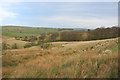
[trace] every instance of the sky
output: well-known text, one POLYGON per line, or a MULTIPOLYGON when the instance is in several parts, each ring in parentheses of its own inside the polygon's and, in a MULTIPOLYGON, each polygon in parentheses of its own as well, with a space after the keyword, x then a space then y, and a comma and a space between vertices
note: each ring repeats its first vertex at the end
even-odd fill
POLYGON ((91 29, 99 27, 106 27, 117 26, 118 24, 118 3, 116 2, 7 2, 5 3, 0 3, 0 22, 2 26, 9 25, 25 26, 36 27, 43 27, 60 28, 91 28, 91 29))

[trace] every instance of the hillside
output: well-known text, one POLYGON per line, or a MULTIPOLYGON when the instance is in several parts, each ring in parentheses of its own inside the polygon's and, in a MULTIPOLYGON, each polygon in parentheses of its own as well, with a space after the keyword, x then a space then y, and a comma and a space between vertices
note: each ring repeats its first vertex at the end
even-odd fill
POLYGON ((120 43, 118 40, 119 39, 118 30, 120 28, 116 27, 108 28, 98 28, 93 30, 85 31, 69 29, 48 28, 34 28, 30 27, 10 26, 5 26, 3 27, 2 42, 2 73, 3 73, 2 77, 5 78, 117 78, 118 76, 118 46, 120 43))
POLYGON ((90 41, 71 42, 52 42, 53 46, 51 48, 47 49, 40 49, 32 48, 20 49, 4 50, 2 54, 3 58, 3 77, 6 78, 77 78, 115 78, 119 76, 117 76, 118 66, 118 53, 117 55, 118 49, 118 38, 113 38, 115 39, 98 40, 90 41))
POLYGON ((30 27, 16 26, 2 26, 2 32, 3 36, 15 37, 19 37, 32 36, 37 36, 41 34, 45 34, 54 32, 67 31, 72 31, 72 29, 66 29, 54 28, 50 28, 36 27, 30 27))

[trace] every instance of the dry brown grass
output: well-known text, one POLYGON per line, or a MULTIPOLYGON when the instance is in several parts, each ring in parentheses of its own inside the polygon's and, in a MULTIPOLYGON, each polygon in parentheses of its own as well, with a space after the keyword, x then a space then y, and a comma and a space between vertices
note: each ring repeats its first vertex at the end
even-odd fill
MULTIPOLYGON (((63 47, 60 49, 43 49, 45 50, 37 49, 27 49, 7 50, 3 51, 3 77, 6 78, 47 78, 113 78, 118 77, 117 73, 118 69, 118 55, 117 51, 112 52, 113 47, 113 46, 116 45, 115 41, 117 40, 113 40, 109 39, 111 40, 98 41, 94 42, 89 42, 89 45, 84 43, 84 44, 81 43, 77 45, 79 46, 76 50, 72 45, 71 49, 67 49, 63 47), (111 52, 112 53, 104 53, 101 51, 105 51, 106 50, 110 50, 111 52), (106 42, 110 43, 107 45, 102 45, 106 42), (98 50, 96 47, 97 46, 100 45, 98 50), (82 50, 81 51, 81 46, 84 49, 82 50), (93 46, 93 48, 92 48, 88 46, 93 46), (63 48, 65 49, 62 49, 63 48)), ((69 45, 69 42, 68 44, 65 45, 69 45)), ((57 47, 60 45, 56 46, 57 47)), ((73 42, 72 43, 73 45, 73 42)))

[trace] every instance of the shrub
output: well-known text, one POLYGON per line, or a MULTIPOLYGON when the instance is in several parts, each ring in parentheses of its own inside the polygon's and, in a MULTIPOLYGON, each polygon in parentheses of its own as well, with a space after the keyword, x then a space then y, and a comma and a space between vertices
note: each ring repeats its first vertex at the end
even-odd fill
POLYGON ((23 40, 23 41, 27 41, 28 39, 28 37, 26 35, 23 40))
POLYGON ((49 41, 56 41, 57 39, 58 36, 59 38, 59 33, 55 32, 57 33, 51 33, 51 35, 49 41))
POLYGON ((32 42, 37 40, 37 37, 35 36, 31 36, 29 41, 32 42))
POLYGON ((40 45, 41 48, 46 49, 50 48, 51 44, 44 43, 40 45))
POLYGON ((26 43, 24 47, 25 48, 27 48, 32 47, 31 43, 26 43))
POLYGON ((33 46, 37 46, 38 45, 34 42, 29 43, 33 46))
POLYGON ((12 49, 18 49, 18 47, 16 43, 15 42, 12 46, 12 49))
POLYGON ((20 38, 19 37, 15 37, 16 40, 20 40, 20 38))
POLYGON ((5 42, 2 43, 2 48, 3 50, 10 49, 9 46, 10 45, 5 42))

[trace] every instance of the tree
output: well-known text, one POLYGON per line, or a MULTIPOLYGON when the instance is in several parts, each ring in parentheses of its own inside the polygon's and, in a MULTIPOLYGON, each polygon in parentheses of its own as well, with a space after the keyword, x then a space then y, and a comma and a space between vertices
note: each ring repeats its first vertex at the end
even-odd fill
POLYGON ((12 49, 18 49, 18 47, 16 43, 15 42, 12 46, 12 49))
POLYGON ((28 39, 27 35, 26 37, 25 35, 24 41, 27 41, 28 39))
POLYGON ((3 42, 2 45, 2 49, 4 50, 9 49, 9 45, 5 42, 3 42))
POLYGON ((55 32, 57 33, 51 33, 50 39, 48 40, 52 41, 56 41, 58 36, 59 36, 59 33, 55 32))
POLYGON ((25 48, 27 48, 32 47, 31 43, 26 43, 24 47, 25 48))
POLYGON ((88 31, 91 31, 89 28, 88 31))

